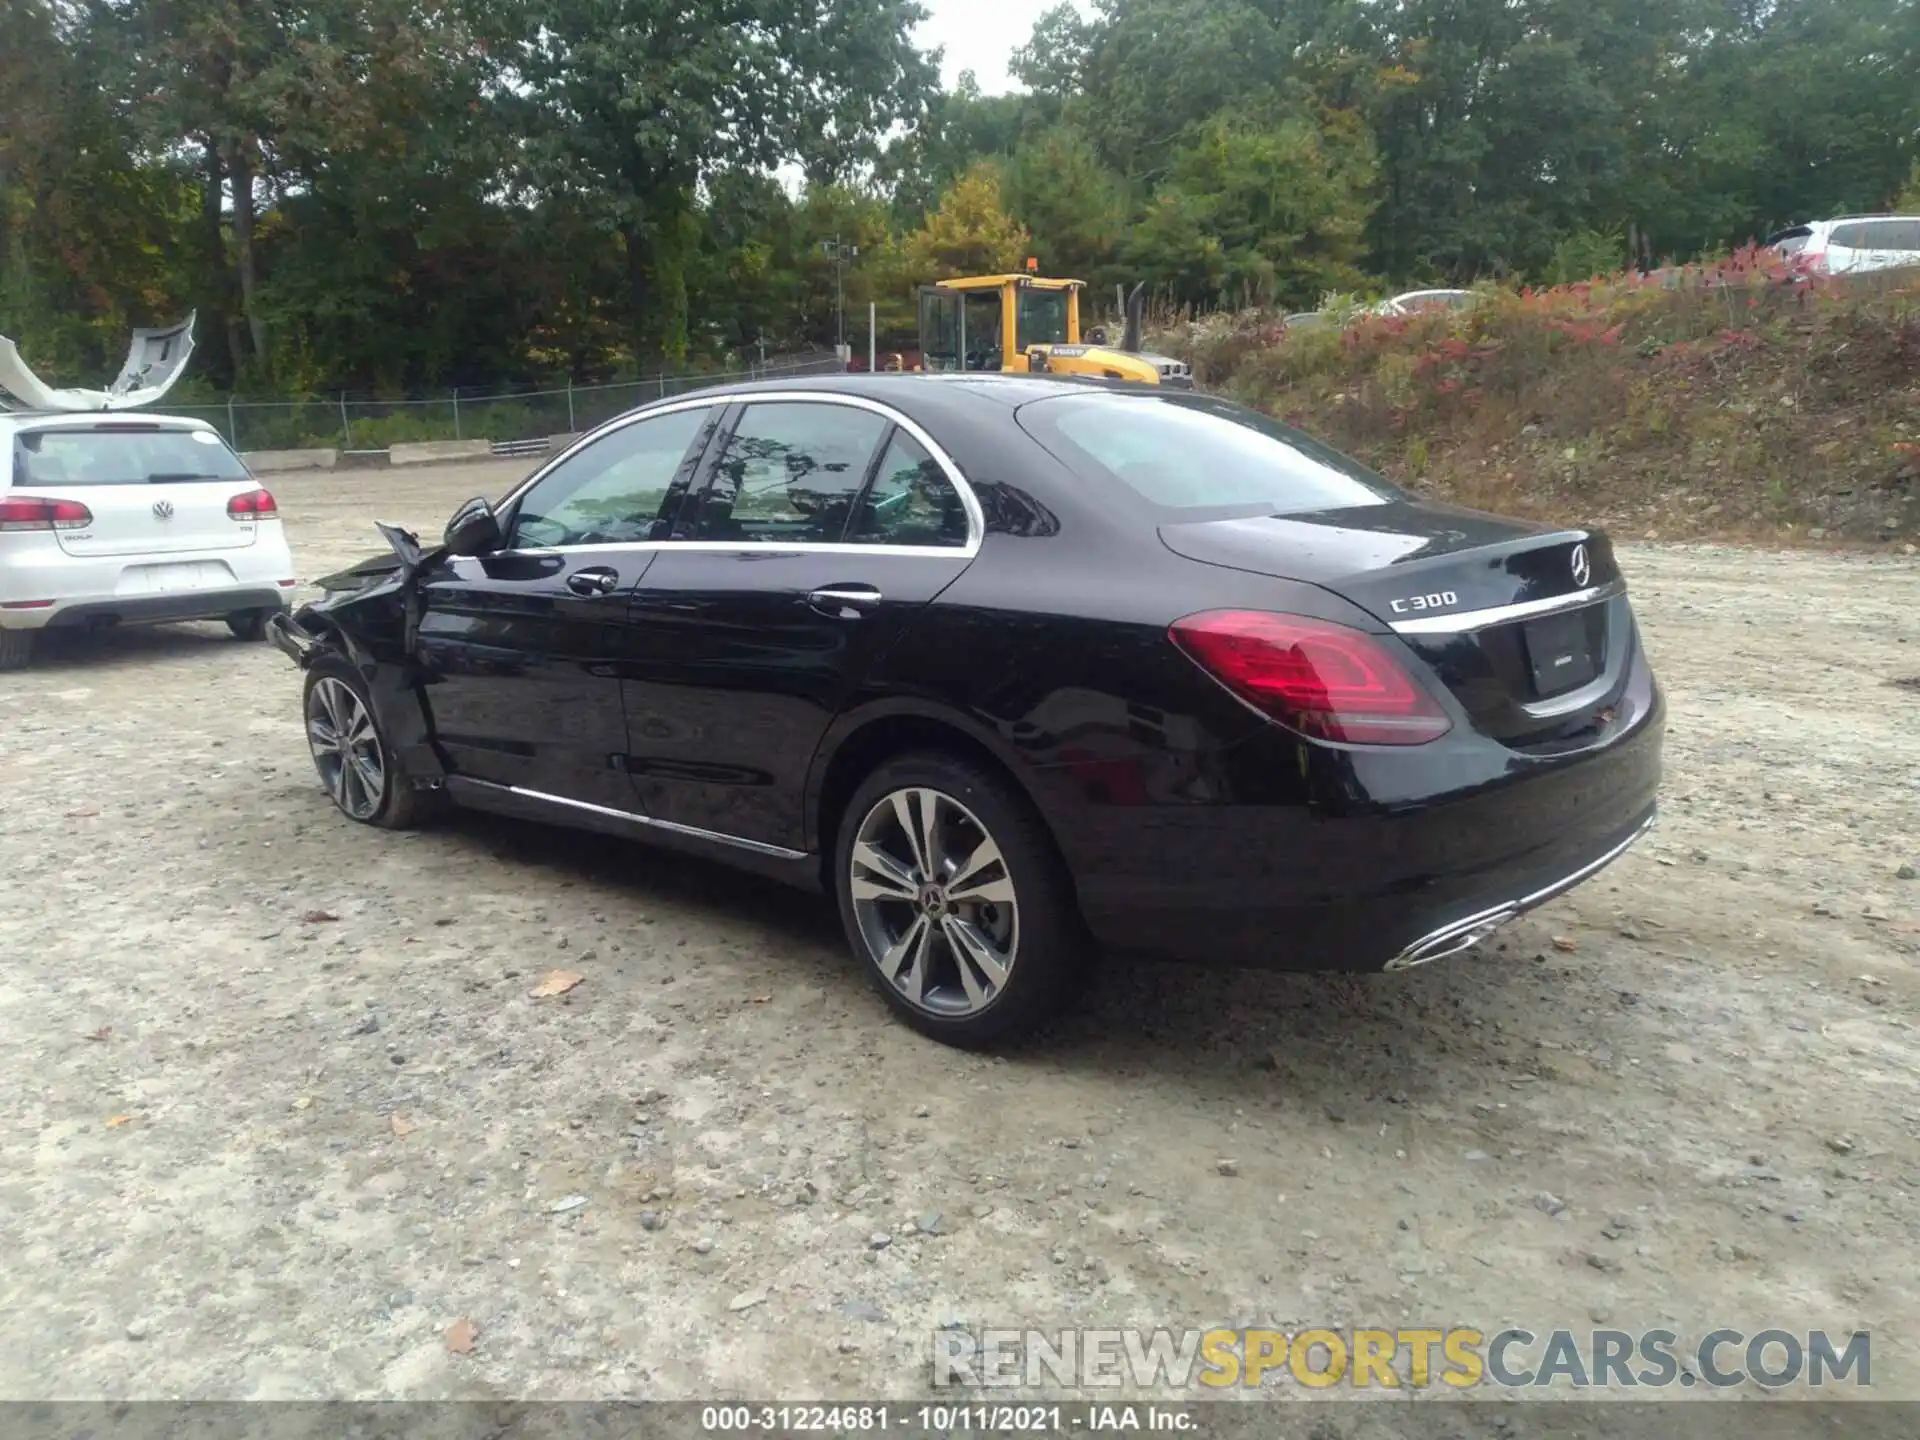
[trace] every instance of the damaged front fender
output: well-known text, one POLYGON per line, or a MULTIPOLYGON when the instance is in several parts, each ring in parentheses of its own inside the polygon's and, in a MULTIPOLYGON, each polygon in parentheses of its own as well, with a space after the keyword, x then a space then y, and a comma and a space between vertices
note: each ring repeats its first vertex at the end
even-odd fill
POLYGON ((267 625, 270 641, 304 671, 326 656, 335 655, 353 668, 364 682, 378 722, 401 767, 419 785, 436 785, 446 776, 446 766, 435 741, 426 690, 431 679, 415 660, 414 643, 421 599, 415 579, 440 553, 420 551, 407 532, 383 524, 379 527, 396 553, 374 558, 320 580, 323 597, 272 618, 267 625))

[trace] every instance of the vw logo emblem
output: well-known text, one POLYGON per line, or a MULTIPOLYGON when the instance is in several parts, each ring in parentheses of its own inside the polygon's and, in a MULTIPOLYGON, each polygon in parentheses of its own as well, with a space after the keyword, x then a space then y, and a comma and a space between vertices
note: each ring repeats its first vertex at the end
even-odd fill
POLYGON ((1572 578, 1576 586, 1584 588, 1591 578, 1591 565, 1586 545, 1582 543, 1573 548, 1570 559, 1572 578))
POLYGON ((153 503, 152 511, 156 518, 163 520, 169 520, 174 514, 174 508, 171 502, 164 500, 153 503))

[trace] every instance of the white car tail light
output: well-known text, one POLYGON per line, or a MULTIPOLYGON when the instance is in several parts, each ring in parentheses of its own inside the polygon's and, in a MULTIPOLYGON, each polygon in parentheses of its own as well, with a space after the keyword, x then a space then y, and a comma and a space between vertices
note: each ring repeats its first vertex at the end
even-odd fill
POLYGON ((227 512, 230 518, 240 522, 277 517, 277 506, 270 492, 263 488, 256 489, 232 497, 227 503, 227 512))
POLYGON ((0 499, 0 532, 73 530, 85 528, 93 523, 93 515, 87 506, 79 502, 27 496, 10 496, 0 499))

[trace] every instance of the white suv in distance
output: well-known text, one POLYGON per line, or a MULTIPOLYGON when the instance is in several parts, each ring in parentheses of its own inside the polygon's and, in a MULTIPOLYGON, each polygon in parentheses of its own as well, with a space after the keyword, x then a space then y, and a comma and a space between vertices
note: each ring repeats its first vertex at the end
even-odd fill
POLYGON ((1844 217, 1790 228, 1771 237, 1766 244, 1784 255, 1795 270, 1808 274, 1840 274, 1868 272, 1920 264, 1920 216, 1883 215, 1844 217))
POLYGON ((27 664, 41 632, 54 629, 205 619, 223 619, 238 639, 260 639, 270 616, 287 608, 297 580, 275 502, 211 425, 194 419, 150 415, 0 412, 0 670, 27 664))

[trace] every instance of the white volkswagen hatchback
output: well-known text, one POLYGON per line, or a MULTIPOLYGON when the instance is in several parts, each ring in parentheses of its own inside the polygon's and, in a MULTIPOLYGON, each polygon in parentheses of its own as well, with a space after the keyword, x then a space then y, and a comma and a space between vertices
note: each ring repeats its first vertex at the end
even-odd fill
POLYGON ((52 629, 206 619, 223 619, 237 638, 259 639, 271 614, 286 609, 297 580, 274 500, 212 426, 194 419, 145 414, 0 412, 0 670, 26 665, 41 634, 52 629))

